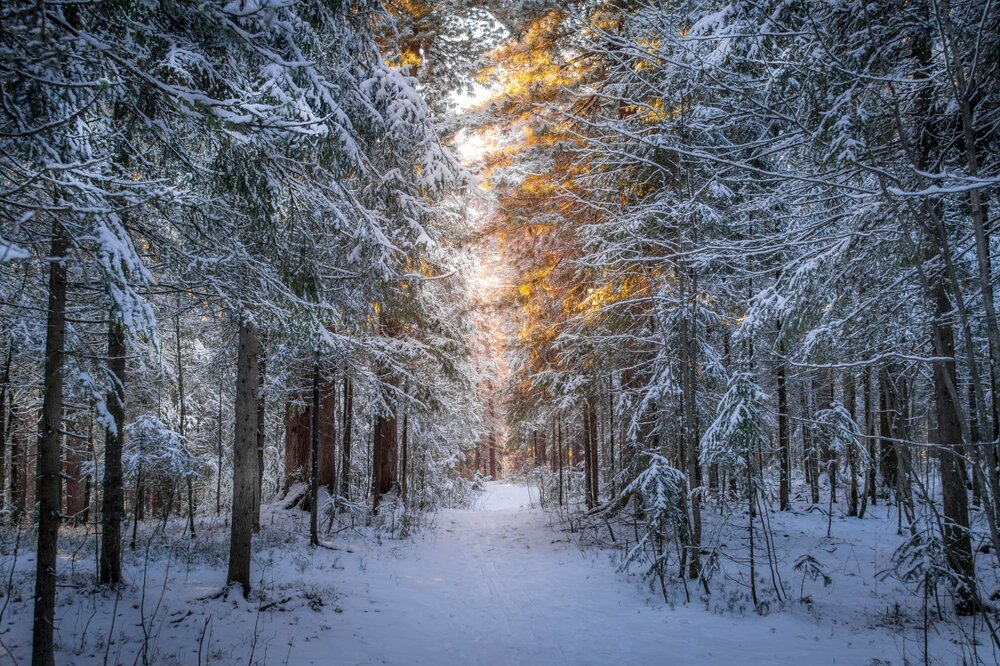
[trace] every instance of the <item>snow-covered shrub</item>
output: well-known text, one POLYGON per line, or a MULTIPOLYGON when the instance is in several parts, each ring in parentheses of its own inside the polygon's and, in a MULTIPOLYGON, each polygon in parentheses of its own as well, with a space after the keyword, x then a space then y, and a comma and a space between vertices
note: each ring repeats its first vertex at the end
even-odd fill
POLYGON ((826 441, 831 452, 836 455, 842 455, 851 452, 862 460, 867 460, 867 450, 862 444, 862 434, 861 429, 841 401, 835 401, 830 408, 818 411, 816 415, 820 436, 826 441))
POLYGON ((486 490, 485 483, 492 479, 487 475, 483 475, 477 470, 471 482, 471 490, 478 492, 482 492, 486 490))
POLYGON ((539 504, 544 507, 553 506, 557 505, 559 500, 559 487, 560 481, 558 473, 553 472, 546 467, 540 466, 531 470, 527 475, 528 484, 535 486, 538 490, 538 494, 539 504))
POLYGON ((395 489, 380 498, 377 512, 373 516, 372 525, 376 535, 380 538, 384 536, 392 538, 404 537, 407 535, 406 504, 395 489))
POLYGON ((205 465, 187 450, 184 438, 156 417, 151 415, 142 415, 126 426, 126 442, 123 453, 123 475, 133 486, 137 483, 141 474, 142 483, 148 487, 169 487, 186 479, 200 476, 205 465))
POLYGON ((716 465, 725 470, 744 468, 751 463, 755 451, 765 451, 770 447, 762 408, 768 400, 768 396, 746 372, 733 375, 726 392, 718 405, 716 418, 706 430, 701 440, 700 453, 701 465, 716 465))
POLYGON ((966 586, 967 582, 958 577, 948 563, 939 521, 930 511, 925 511, 922 515, 918 515, 913 523, 908 537, 896 550, 893 554, 888 568, 877 575, 883 579, 891 576, 911 587, 915 593, 922 595, 926 599, 935 595, 940 583, 957 590, 966 586))
POLYGON ((665 598, 667 568, 671 561, 671 536, 687 531, 687 516, 682 507, 687 487, 685 474, 671 466, 666 458, 658 454, 650 453, 648 465, 622 492, 640 497, 643 506, 644 532, 636 545, 629 550, 622 564, 625 569, 640 561, 647 565, 645 576, 657 578, 665 598))

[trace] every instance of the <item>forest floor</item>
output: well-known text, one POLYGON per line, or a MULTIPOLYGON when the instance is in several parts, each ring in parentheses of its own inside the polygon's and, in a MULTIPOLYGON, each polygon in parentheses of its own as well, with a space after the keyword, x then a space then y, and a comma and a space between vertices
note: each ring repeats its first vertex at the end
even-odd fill
MULTIPOLYGON (((472 509, 440 511, 430 524, 406 539, 374 539, 369 533, 344 531, 327 538, 327 548, 309 549, 305 544, 306 513, 271 506, 265 516, 265 528, 255 543, 254 577, 261 582, 248 601, 235 593, 221 594, 227 529, 220 523, 203 523, 196 541, 147 537, 148 548, 133 550, 125 564, 130 580, 120 596, 93 586, 93 550, 84 534, 63 538, 57 635, 59 664, 385 664, 405 666, 644 664, 916 664, 914 635, 852 621, 850 613, 821 615, 799 605, 762 615, 739 609, 709 610, 704 603, 668 605, 637 577, 618 572, 613 551, 580 546, 577 536, 561 528, 554 514, 538 509, 527 486, 490 482, 472 509)), ((28 664, 30 654, 32 553, 22 548, 11 582, 15 593, 2 600, 0 663, 28 664)), ((958 663, 954 641, 936 632, 929 640, 934 663, 958 663)), ((851 607, 850 588, 835 584, 815 592, 828 607, 851 607)), ((3 557, 10 561, 9 541, 3 557)))

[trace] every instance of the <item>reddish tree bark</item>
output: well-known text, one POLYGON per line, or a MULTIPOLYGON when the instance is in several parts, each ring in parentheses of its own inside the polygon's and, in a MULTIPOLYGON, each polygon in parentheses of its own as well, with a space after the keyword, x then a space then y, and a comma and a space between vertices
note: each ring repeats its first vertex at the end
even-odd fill
POLYGON ((350 377, 345 376, 343 394, 343 432, 341 453, 342 457, 341 470, 340 495, 350 500, 351 474, 351 446, 353 415, 353 391, 350 377))
MULTIPOLYGON (((301 399, 310 397, 294 395, 286 404, 285 417, 285 492, 293 482, 309 480, 311 472, 311 448, 312 410, 311 406, 301 406, 301 399)), ((318 482, 334 493, 336 482, 336 397, 337 387, 335 382, 322 386, 321 391, 319 415, 319 445, 318 482)))
POLYGON ((15 522, 19 521, 24 514, 27 500, 27 491, 26 456, 19 432, 13 428, 10 437, 10 476, 8 492, 15 522))
POLYGON ((284 487, 286 493, 293 482, 305 480, 308 476, 309 456, 310 421, 311 417, 309 408, 296 405, 293 398, 286 403, 284 419, 285 425, 285 451, 284 458, 285 468, 284 487))
POLYGON ((497 475, 496 441, 495 434, 491 432, 488 439, 490 475, 491 479, 496 479, 497 475))
POLYGON ((44 365, 44 384, 40 426, 37 441, 36 496, 38 517, 32 646, 32 663, 36 666, 54 666, 54 626, 56 599, 56 575, 61 496, 60 462, 62 443, 66 317, 67 297, 67 271, 68 239, 60 223, 56 221, 53 226, 53 235, 51 243, 48 300, 44 365))
POLYGON ((335 492, 336 478, 336 427, 337 413, 336 409, 337 397, 337 387, 335 383, 330 383, 322 387, 320 400, 319 419, 318 484, 322 486, 326 486, 331 493, 335 492))
POLYGON ((373 497, 373 508, 377 510, 382 497, 391 491, 398 485, 397 476, 398 451, 397 442, 397 419, 394 413, 376 416, 374 431, 373 462, 372 489, 373 497))
POLYGON ((65 507, 64 514, 75 521, 86 520, 85 514, 88 507, 87 485, 83 478, 83 465, 87 455, 74 444, 66 446, 63 463, 64 493, 65 507))

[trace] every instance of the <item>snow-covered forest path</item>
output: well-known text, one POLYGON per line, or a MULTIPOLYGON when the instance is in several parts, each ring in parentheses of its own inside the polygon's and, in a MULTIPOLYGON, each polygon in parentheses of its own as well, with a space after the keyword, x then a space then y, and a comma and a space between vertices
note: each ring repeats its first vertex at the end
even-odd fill
MULTIPOLYGON (((748 666, 770 664, 898 664, 919 645, 886 626, 867 605, 873 600, 850 565, 859 556, 848 543, 830 563, 847 558, 838 569, 843 574, 830 589, 812 583, 809 591, 822 596, 822 611, 799 604, 758 617, 738 584, 704 602, 670 607, 637 576, 618 573, 613 552, 577 546, 576 536, 560 530, 552 515, 534 506, 527 486, 491 482, 472 509, 440 511, 408 538, 375 540, 369 531, 326 536, 331 548, 309 548, 304 537, 308 513, 274 504, 266 507, 253 564, 255 590, 250 600, 220 593, 227 531, 222 523, 203 526, 197 543, 185 539, 152 549, 147 571, 144 550, 128 551, 127 583, 118 601, 112 593, 91 590, 93 552, 73 545, 65 554, 78 553, 77 563, 61 562, 71 584, 62 589, 56 628, 59 664, 87 665, 144 663, 171 666, 206 664, 365 666, 543 666, 715 664, 748 666)), ((0 665, 29 662, 31 598, 21 592, 0 621, 0 665)), ((34 558, 19 557, 15 589, 28 589, 34 558)), ((938 654, 955 652, 944 638, 934 637, 938 654)), ((90 543, 82 532, 76 544, 90 543)))
MULTIPOLYGON (((379 555, 365 562, 363 575, 346 571, 339 588, 344 611, 330 631, 319 633, 306 650, 323 663, 416 665, 631 664, 869 664, 873 657, 902 662, 884 634, 838 630, 802 614, 776 613, 763 617, 738 612, 715 614, 698 605, 670 608, 638 583, 628 584, 603 552, 582 551, 570 536, 552 528, 549 515, 531 506, 528 487, 492 483, 473 510, 441 512, 435 526, 400 546, 393 556, 379 555)), ((301 642, 292 652, 303 658, 301 642)))

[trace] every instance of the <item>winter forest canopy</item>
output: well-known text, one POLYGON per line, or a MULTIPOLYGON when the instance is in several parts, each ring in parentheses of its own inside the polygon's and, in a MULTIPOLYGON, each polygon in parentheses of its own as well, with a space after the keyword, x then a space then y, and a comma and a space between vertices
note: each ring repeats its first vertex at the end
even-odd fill
POLYGON ((1000 6, 990 0, 830 1, 252 0, 182 2, 7 0, 0 16, 0 663, 392 663, 668 663, 679 638, 698 628, 712 638, 685 646, 688 663, 1000 664, 1000 329, 996 298, 1000 177, 1000 6))

